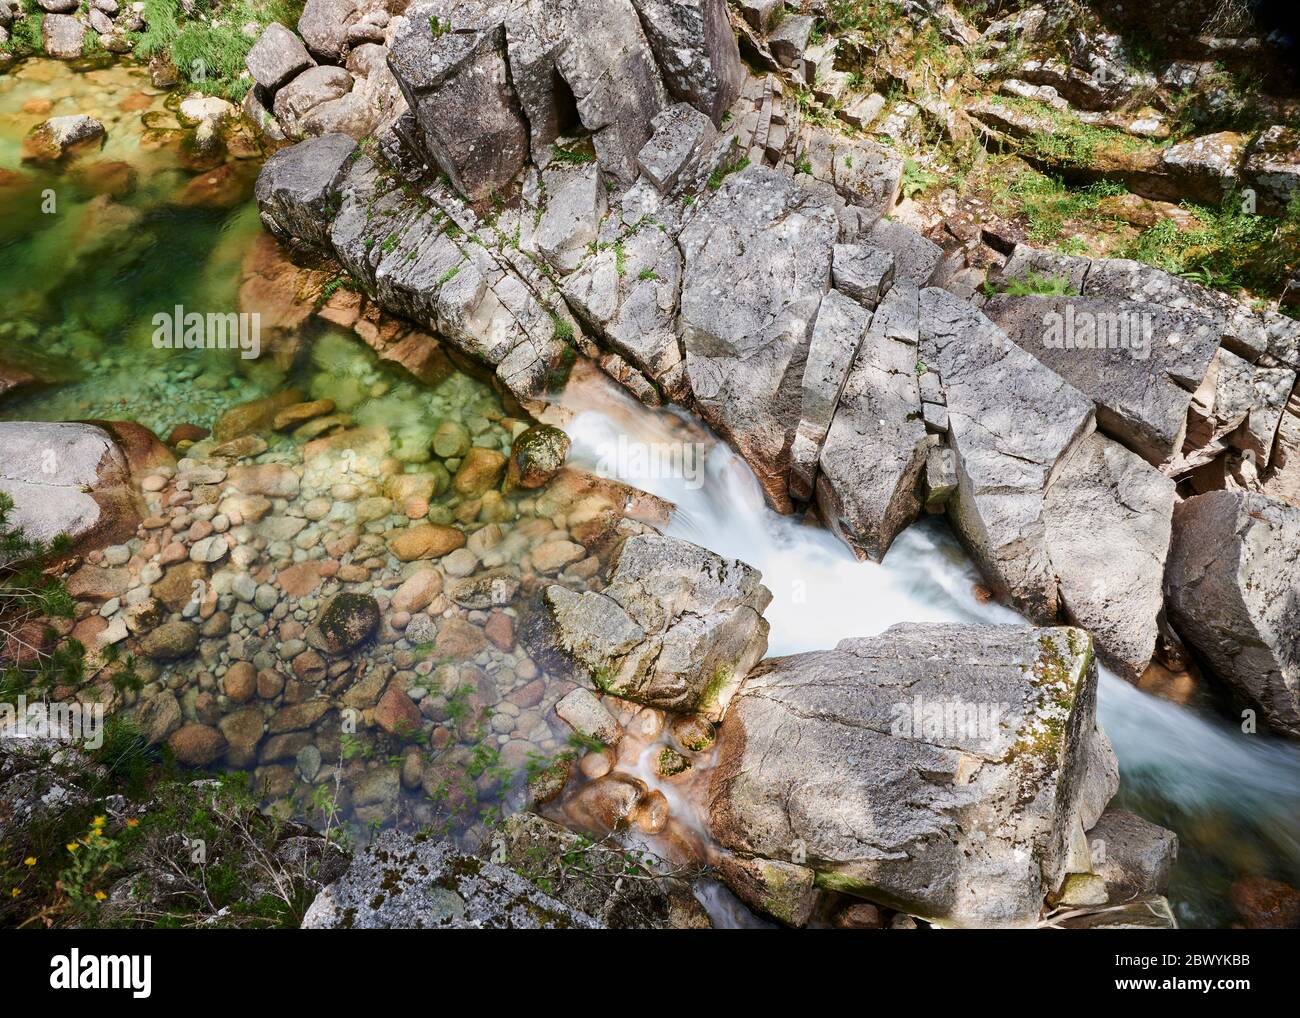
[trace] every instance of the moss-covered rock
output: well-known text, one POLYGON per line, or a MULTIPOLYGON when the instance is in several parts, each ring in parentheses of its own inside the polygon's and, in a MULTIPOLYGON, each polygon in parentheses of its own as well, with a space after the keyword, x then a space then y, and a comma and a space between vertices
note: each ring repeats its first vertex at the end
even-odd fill
POLYGON ((374 598, 365 594, 347 592, 336 595, 327 602, 321 611, 315 623, 321 649, 332 654, 342 654, 364 643, 374 632, 378 626, 380 618, 379 607, 374 598))
POLYGON ((516 438, 511 448, 507 476, 507 485, 511 488, 535 489, 546 485, 563 466, 567 458, 571 445, 569 437, 561 429, 548 425, 539 425, 527 429, 516 438))

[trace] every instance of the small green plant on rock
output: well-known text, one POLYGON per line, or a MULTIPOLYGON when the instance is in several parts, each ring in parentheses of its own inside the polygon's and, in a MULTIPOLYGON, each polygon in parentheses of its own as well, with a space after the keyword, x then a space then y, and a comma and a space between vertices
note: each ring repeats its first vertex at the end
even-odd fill
POLYGON ((53 565, 66 554, 71 544, 66 535, 59 535, 47 542, 31 538, 11 521, 15 503, 8 495, 0 492, 0 697, 11 700, 28 691, 45 692, 58 685, 78 685, 85 678, 85 648, 77 641, 62 635, 52 623, 63 619, 63 630, 69 629, 75 605, 65 585, 54 574, 53 565))

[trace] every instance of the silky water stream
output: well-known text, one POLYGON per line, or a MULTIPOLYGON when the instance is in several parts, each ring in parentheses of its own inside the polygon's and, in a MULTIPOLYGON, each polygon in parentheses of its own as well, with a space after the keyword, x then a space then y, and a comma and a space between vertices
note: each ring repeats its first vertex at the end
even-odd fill
MULTIPOLYGON (((775 597, 765 614, 771 625, 768 655, 775 656, 832 647, 842 638, 874 635, 902 621, 1026 624, 1016 612, 975 596, 980 576, 943 520, 927 519, 902 532, 881 564, 859 561, 830 533, 768 509, 757 481, 745 462, 698 424, 667 411, 648 410, 608 384, 566 399, 574 460, 657 495, 677 506, 666 532, 754 565, 775 597)), ((1300 875, 1300 746, 1262 734, 1243 734, 1232 718, 1209 707, 1182 706, 1148 694, 1101 669, 1098 716, 1121 762, 1121 789, 1114 803, 1178 833, 1179 852, 1168 895, 1181 925, 1222 927, 1237 921, 1228 899, 1231 883, 1244 876, 1262 876, 1294 883, 1300 875)))

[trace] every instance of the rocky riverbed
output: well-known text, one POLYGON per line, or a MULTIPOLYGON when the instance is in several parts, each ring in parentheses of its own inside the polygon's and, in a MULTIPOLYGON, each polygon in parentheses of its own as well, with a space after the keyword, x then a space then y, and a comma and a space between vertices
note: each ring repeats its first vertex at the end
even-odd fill
MULTIPOLYGON (((58 555, 70 616, 7 630, 5 652, 20 676, 65 645, 85 647, 84 674, 55 676, 42 695, 103 707, 133 725, 145 750, 190 769, 244 773, 263 817, 306 823, 354 856, 313 869, 304 926, 704 926, 734 922, 871 927, 1292 924, 1300 870, 1285 819, 1247 844, 1206 822, 1189 831, 1196 891, 1166 899, 1190 807, 1139 765, 1142 728, 1165 716, 1121 697, 1119 760, 1098 720, 1099 686, 1121 681, 1226 722, 1213 730, 1283 803, 1295 801, 1300 517, 1296 399, 1300 327, 1278 300, 1225 292, 1131 259, 1043 249, 991 215, 912 202, 921 125, 937 121, 951 143, 981 123, 986 146, 1035 135, 989 105, 889 103, 836 66, 863 42, 813 11, 723 0, 365 5, 309 2, 296 26, 253 26, 243 105, 172 88, 157 64, 26 60, 0 76, 0 199, 11 212, 3 243, 35 268, 0 281, 15 313, 0 326, 0 487, 15 503, 10 522, 41 541, 70 536, 58 555), (815 568, 768 570, 772 524, 746 547, 695 503, 746 477, 814 560, 834 535, 840 600, 871 587, 936 531, 928 598, 902 598, 898 626, 849 617, 832 639, 788 649, 815 568), (581 442, 592 409, 625 440, 591 462, 581 442), (629 466, 626 445, 676 451, 666 467, 629 466)), ((1205 143, 1104 170, 1150 202, 1237 179, 1263 190, 1282 239, 1296 176, 1281 127, 1252 134, 1226 163, 1205 143)), ((1008 39, 1046 44, 1052 11, 975 28, 941 4, 910 25, 998 56, 979 72, 1013 99, 1108 109, 1077 73, 1019 58, 1008 39)), ((34 768, 18 754, 0 761, 4 802, 32 799, 34 768)), ((120 915, 149 913, 148 890, 123 872, 112 896, 120 915)), ((1156 114, 1104 129, 1144 137, 1161 131, 1156 114)), ((114 826, 148 813, 148 803, 110 810, 114 826)), ((736 529, 757 510, 736 501, 728 511, 736 529)))

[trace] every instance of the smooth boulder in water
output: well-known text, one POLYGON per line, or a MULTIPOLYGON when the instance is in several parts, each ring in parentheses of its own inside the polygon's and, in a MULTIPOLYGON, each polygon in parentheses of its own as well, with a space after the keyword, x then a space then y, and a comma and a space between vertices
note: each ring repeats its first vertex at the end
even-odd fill
POLYGON ((539 425, 527 429, 514 440, 510 453, 507 476, 508 488, 536 489, 547 484, 563 466, 570 450, 571 442, 568 436, 558 428, 546 425, 539 425))

